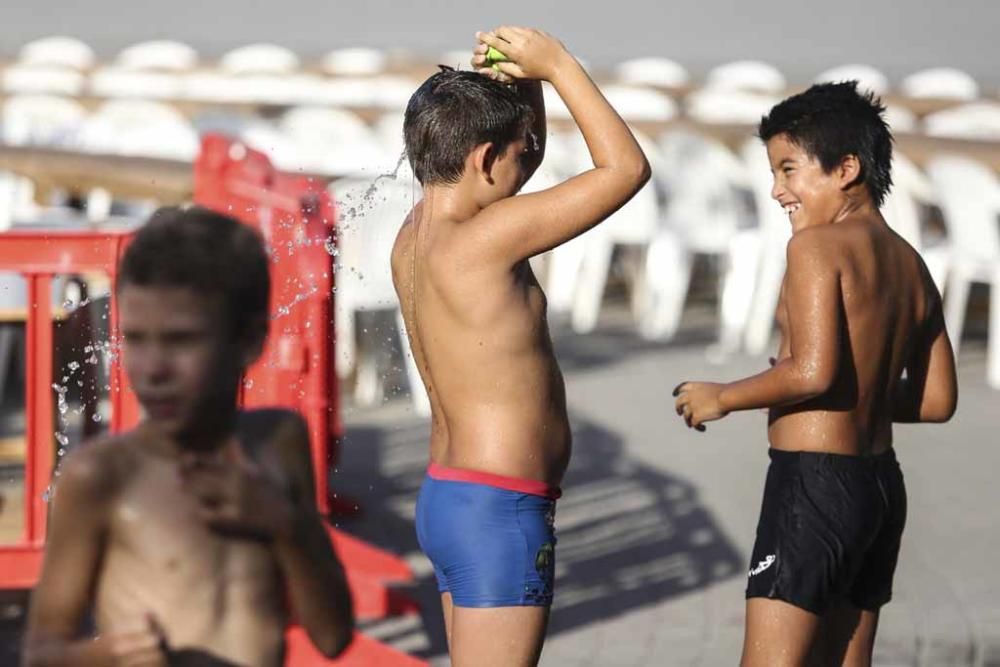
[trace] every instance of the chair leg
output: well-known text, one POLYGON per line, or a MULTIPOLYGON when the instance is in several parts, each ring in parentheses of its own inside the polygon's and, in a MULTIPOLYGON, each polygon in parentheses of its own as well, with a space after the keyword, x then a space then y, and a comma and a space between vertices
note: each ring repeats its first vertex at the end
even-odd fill
POLYGON ((957 357, 960 346, 971 282, 967 275, 951 275, 949 285, 944 301, 944 313, 946 326, 951 339, 954 352, 957 357))
POLYGON ((721 282, 719 346, 726 352, 736 351, 740 346, 746 327, 753 295, 754 284, 760 261, 760 236, 757 231, 737 233, 731 241, 727 255, 725 272, 721 282))
POLYGON ((988 337, 987 370, 987 384, 994 389, 1000 389, 1000 268, 994 274, 990 289, 991 294, 990 305, 988 337))
POLYGON ((693 262, 690 253, 685 249, 677 238, 670 234, 662 234, 651 243, 647 252, 644 287, 644 301, 639 310, 639 334, 647 340, 670 340, 677 333, 682 317, 684 305, 690 281, 693 262))
POLYGON ((769 248, 764 250, 761 260, 761 264, 753 294, 746 327, 744 344, 748 352, 755 355, 763 354, 770 344, 775 318, 775 314, 779 300, 785 265, 783 253, 769 248))
POLYGON ((574 332, 583 334, 593 331, 596 327, 607 281, 613 249, 613 244, 601 238, 593 238, 587 246, 578 277, 572 311, 571 324, 574 332))
POLYGON ((355 342, 354 310, 348 303, 337 300, 335 323, 335 365, 338 377, 342 379, 349 377, 355 366, 356 347, 355 342))

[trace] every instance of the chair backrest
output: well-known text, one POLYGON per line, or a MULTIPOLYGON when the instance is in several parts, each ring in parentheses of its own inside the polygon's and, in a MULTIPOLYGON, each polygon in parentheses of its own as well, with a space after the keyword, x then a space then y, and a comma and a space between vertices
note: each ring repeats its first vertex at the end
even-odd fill
POLYGON ((265 43, 256 43, 234 49, 223 55, 219 62, 219 69, 230 74, 287 74, 299 69, 300 61, 297 55, 289 49, 278 45, 265 43))
POLYGON ((685 101, 688 115, 702 122, 714 123, 755 124, 781 99, 777 96, 769 93, 741 90, 706 88, 694 92, 687 96, 685 101))
POLYGON ((784 75, 774 66, 761 61, 751 60, 740 60, 718 66, 709 71, 706 80, 706 87, 727 90, 741 90, 774 93, 780 93, 784 91, 787 85, 784 75))
POLYGON ((913 98, 936 98, 962 100, 975 100, 979 95, 979 86, 975 79, 967 73, 958 69, 947 67, 936 67, 918 71, 904 78, 900 85, 900 90, 903 94, 913 98))
POLYGON ((945 136, 972 139, 1000 141, 1000 103, 994 102, 979 102, 946 109, 930 114, 924 118, 925 132, 933 136, 945 136))
POLYGON ((174 108, 162 103, 146 100, 114 100, 105 103, 88 118, 80 133, 80 144, 83 149, 95 152, 185 160, 192 160, 197 156, 200 145, 198 133, 187 119, 174 108))
POLYGON ((16 64, 3 69, 3 90, 9 94, 39 94, 77 96, 83 92, 85 81, 85 76, 75 69, 62 66, 50 65, 16 64))
POLYGON ((936 197, 944 215, 952 250, 956 255, 995 262, 1000 262, 1000 183, 988 166, 962 156, 944 155, 932 159, 927 166, 927 173, 936 192, 936 197))
POLYGON ((52 96, 25 95, 9 97, 2 105, 2 130, 3 142, 19 145, 28 144, 58 146, 72 145, 86 115, 84 108, 73 100, 52 96))
POLYGON ((934 196, 933 188, 929 180, 908 158, 896 151, 893 158, 892 171, 893 185, 881 209, 883 216, 888 224, 918 251, 922 251, 925 244, 922 233, 921 216, 921 205, 933 203, 934 196))
POLYGON ((858 82, 859 89, 866 90, 879 95, 886 93, 889 89, 889 81, 887 76, 879 70, 869 65, 861 64, 848 64, 831 68, 819 74, 815 79, 815 83, 833 83, 854 80, 858 82))
POLYGON ((399 156, 391 156, 382 148, 371 129, 356 115, 346 110, 323 107, 298 107, 290 110, 279 120, 278 128, 297 146, 310 169, 333 175, 370 174, 390 168, 389 162, 395 163, 399 156))
POLYGON ((116 65, 95 70, 89 78, 89 89, 92 94, 102 97, 115 97, 149 99, 178 99, 181 95, 182 79, 175 73, 145 69, 135 69, 116 65))
POLYGON ((644 57, 626 60, 615 67, 614 76, 620 82, 625 84, 657 86, 671 88, 679 88, 687 85, 691 79, 687 70, 676 61, 661 57, 644 57))
POLYGON ((913 133, 918 131, 919 122, 915 114, 905 107, 893 104, 886 104, 886 108, 883 116, 886 122, 894 133, 913 133))
POLYGON ((366 310, 393 308, 397 306, 397 299, 392 282, 391 253, 396 234, 420 195, 419 190, 415 191, 410 182, 399 179, 382 178, 378 179, 340 179, 331 188, 337 203, 337 236, 339 251, 337 258, 337 298, 343 307, 366 310))
POLYGON ((665 224, 679 233, 694 250, 706 252, 723 252, 737 230, 748 224, 746 208, 740 194, 748 187, 746 169, 742 161, 721 143, 688 131, 678 130, 665 133, 658 141, 662 156, 661 181, 666 191, 665 224))
POLYGON ((157 70, 179 72, 194 68, 198 62, 198 55, 196 50, 187 44, 171 40, 151 40, 137 43, 122 50, 115 59, 115 65, 130 70, 157 70))
POLYGON ((90 68, 95 63, 95 56, 93 50, 85 43, 75 38, 64 36, 52 36, 35 40, 23 46, 19 51, 18 60, 21 64, 64 67, 82 70, 90 68))
POLYGON ((602 91, 609 102, 619 113, 625 119, 631 121, 667 121, 677 116, 677 106, 671 97, 659 91, 646 88, 613 84, 604 87, 602 91))
POLYGON ((344 48, 332 50, 323 56, 320 62, 321 68, 326 72, 333 75, 361 76, 377 74, 385 70, 389 57, 382 51, 377 49, 356 47, 354 48, 344 48))

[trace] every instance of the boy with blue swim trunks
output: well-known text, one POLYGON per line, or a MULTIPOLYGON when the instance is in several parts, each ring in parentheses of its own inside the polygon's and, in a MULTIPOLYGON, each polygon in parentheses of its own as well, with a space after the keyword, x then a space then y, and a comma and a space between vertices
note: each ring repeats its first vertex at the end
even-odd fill
POLYGON ((413 351, 432 406, 430 466, 417 503, 418 540, 433 564, 438 579, 453 666, 534 665, 539 660, 552 597, 555 556, 554 508, 571 449, 563 379, 554 355, 546 320, 546 300, 527 260, 588 231, 629 200, 649 178, 649 165, 630 131, 578 63, 556 39, 535 29, 504 27, 480 34, 472 62, 479 72, 441 71, 429 78, 413 95, 406 110, 404 129, 407 153, 424 195, 400 229, 392 254, 393 277, 413 351), (540 80, 549 80, 572 113, 590 148, 594 168, 548 190, 514 197, 542 161, 546 132, 540 80), (491 45, 510 60, 488 68, 485 55, 491 45))

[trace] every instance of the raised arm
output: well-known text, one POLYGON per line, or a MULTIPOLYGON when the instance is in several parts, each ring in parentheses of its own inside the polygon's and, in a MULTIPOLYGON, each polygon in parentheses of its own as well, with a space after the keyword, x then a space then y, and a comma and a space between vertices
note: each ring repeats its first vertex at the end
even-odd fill
POLYGON ((934 285, 928 278, 928 289, 935 290, 929 319, 919 333, 905 367, 906 376, 898 382, 894 398, 893 421, 902 423, 925 422, 946 423, 953 415, 957 406, 957 380, 953 350, 946 329, 941 306, 941 300, 934 285))
MULTIPOLYGON (((554 38, 538 30, 502 26, 493 32, 476 34, 483 43, 501 50, 511 61, 499 63, 500 79, 536 79, 550 81, 565 103, 583 134, 593 162, 593 168, 552 188, 540 192, 503 199, 486 208, 471 221, 471 230, 484 252, 497 259, 513 263, 548 250, 578 236, 603 220, 629 200, 650 177, 650 168, 645 156, 626 124, 607 101, 576 59, 554 38)), ((488 69, 484 73, 496 74, 488 69)))

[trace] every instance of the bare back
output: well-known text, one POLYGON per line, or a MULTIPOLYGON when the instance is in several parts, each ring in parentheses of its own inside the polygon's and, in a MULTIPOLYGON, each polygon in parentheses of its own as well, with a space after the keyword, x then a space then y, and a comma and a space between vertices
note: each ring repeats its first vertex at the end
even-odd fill
POLYGON ((563 379, 553 352, 546 316, 546 299, 526 259, 514 265, 473 261, 465 250, 468 235, 460 228, 465 222, 436 218, 419 203, 401 229, 392 253, 393 276, 414 355, 432 405, 431 460, 440 464, 559 484, 570 455, 570 438, 563 379))
MULTIPOLYGON (((771 408, 768 435, 772 446, 778 449, 823 451, 856 455, 874 454, 888 449, 892 443, 893 400, 897 385, 913 349, 923 332, 939 298, 920 257, 912 247, 879 218, 848 220, 808 231, 823 236, 821 242, 834 269, 840 274, 839 364, 832 387, 816 398, 790 406, 771 408)), ((782 336, 778 361, 790 356, 789 321, 796 315, 788 311, 784 286, 777 316, 782 336)))

